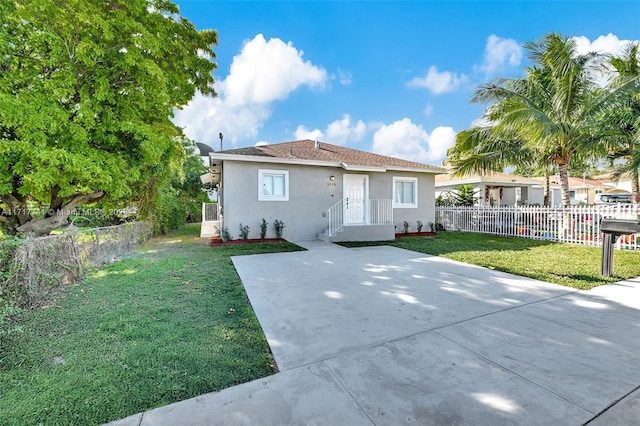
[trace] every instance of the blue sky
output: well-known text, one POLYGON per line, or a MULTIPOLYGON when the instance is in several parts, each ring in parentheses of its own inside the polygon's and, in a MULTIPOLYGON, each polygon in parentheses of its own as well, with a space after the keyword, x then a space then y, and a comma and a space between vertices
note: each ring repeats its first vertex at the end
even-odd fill
POLYGON ((201 29, 212 28, 218 30, 219 44, 214 50, 218 67, 214 74, 218 97, 213 99, 197 95, 187 107, 177 112, 174 120, 190 138, 219 149, 218 132, 224 133, 224 149, 308 138, 436 165, 441 164, 458 131, 468 128, 482 115, 483 105, 469 105, 475 87, 496 77, 519 77, 528 63, 522 44, 553 32, 576 38, 580 51, 616 52, 627 41, 640 40, 640 1, 400 1, 392 2, 370 1, 343 2, 339 1, 209 1, 177 0, 182 15, 201 29))

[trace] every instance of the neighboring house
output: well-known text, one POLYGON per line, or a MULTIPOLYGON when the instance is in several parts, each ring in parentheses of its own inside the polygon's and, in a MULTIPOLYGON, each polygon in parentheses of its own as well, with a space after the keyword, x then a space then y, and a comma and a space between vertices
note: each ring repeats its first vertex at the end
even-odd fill
POLYGON ((529 205, 538 204, 542 205, 544 200, 544 193, 543 186, 537 180, 516 175, 496 172, 490 172, 483 175, 477 175, 455 176, 449 173, 436 176, 435 185, 437 196, 447 191, 455 191, 455 187, 461 185, 473 185, 476 195, 476 204, 497 206, 504 205, 529 205))
MULTIPOLYGON (((618 192, 612 184, 604 181, 573 177, 568 178, 570 204, 575 205, 586 204, 590 205, 594 203, 596 195, 606 193, 613 193, 618 192)), ((558 175, 552 175, 550 178, 551 206, 562 206, 561 189, 561 183, 558 175)), ((532 179, 538 180, 543 186, 545 177, 537 177, 532 179)))
POLYGON ((226 227, 234 239, 238 238, 240 224, 250 227, 249 238, 259 238, 262 217, 269 223, 268 237, 274 237, 273 224, 275 220, 284 221, 283 237, 294 242, 320 238, 331 241, 380 240, 394 239, 396 232, 401 232, 404 220, 410 224, 409 232, 415 232, 418 220, 425 224, 424 232, 429 230, 427 224, 435 219, 434 179, 436 174, 447 172, 442 168, 310 140, 297 141, 227 150, 209 153, 211 180, 219 189, 219 201, 222 214, 222 226, 226 227))
MULTIPOLYGON (((453 191, 456 186, 469 184, 474 185, 477 196, 477 205, 542 205, 544 201, 544 189, 545 177, 528 178, 517 175, 493 172, 482 175, 470 175, 459 177, 455 177, 450 174, 436 176, 436 196, 446 191, 453 191)), ((569 189, 570 201, 572 205, 587 204, 593 204, 596 194, 623 192, 610 182, 572 177, 569 177, 569 189)), ((561 188, 560 180, 557 174, 549 177, 550 206, 557 207, 562 205, 561 188)))
POLYGON ((601 179, 602 183, 609 188, 604 192, 613 194, 618 193, 632 193, 632 179, 630 174, 626 173, 621 176, 617 181, 613 179, 612 173, 606 173, 596 177, 597 179, 601 179))

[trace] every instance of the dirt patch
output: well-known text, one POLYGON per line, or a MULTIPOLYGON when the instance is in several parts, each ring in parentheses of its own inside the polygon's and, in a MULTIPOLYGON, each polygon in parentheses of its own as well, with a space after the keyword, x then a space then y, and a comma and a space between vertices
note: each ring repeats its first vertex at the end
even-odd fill
POLYGON ((420 236, 429 237, 435 236, 438 234, 435 232, 419 232, 421 233, 415 232, 410 232, 408 233, 399 233, 395 234, 395 238, 410 237, 420 236))

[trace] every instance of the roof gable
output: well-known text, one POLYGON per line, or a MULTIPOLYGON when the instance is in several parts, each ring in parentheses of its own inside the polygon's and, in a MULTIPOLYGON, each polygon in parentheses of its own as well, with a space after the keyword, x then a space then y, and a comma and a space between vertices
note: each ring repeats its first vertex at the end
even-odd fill
POLYGON ((295 141, 243 148, 231 149, 209 154, 212 159, 247 161, 260 161, 268 158, 272 160, 282 160, 282 162, 291 163, 312 164, 341 166, 348 170, 356 170, 362 168, 380 169, 379 172, 388 169, 409 169, 433 173, 442 173, 447 172, 444 168, 377 154, 322 142, 318 142, 310 140, 295 141))

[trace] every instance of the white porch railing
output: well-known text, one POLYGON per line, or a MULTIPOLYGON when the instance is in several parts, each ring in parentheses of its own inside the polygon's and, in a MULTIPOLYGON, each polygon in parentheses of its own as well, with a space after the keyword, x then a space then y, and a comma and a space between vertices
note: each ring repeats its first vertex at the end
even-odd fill
POLYGON ((329 208, 326 213, 327 213, 328 223, 327 233, 329 236, 333 236, 343 228, 344 224, 344 199, 342 199, 329 208))
POLYGON ((374 225, 393 224, 393 218, 392 199, 369 199, 369 208, 368 212, 369 224, 374 225))
MULTIPOLYGON (((539 239, 593 246, 602 246, 602 235, 600 227, 601 218, 635 219, 640 218, 640 205, 618 204, 617 205, 579 206, 564 208, 533 207, 525 206, 511 206, 435 207, 435 223, 447 230, 452 230, 539 239)), ((640 234, 634 235, 624 235, 618 238, 615 248, 640 250, 640 234)))
MULTIPOLYGON (((365 220, 363 225, 370 225, 393 224, 393 212, 391 199, 370 199, 364 205, 367 210, 363 212, 365 220)), ((345 211, 345 201, 343 198, 327 210, 326 214, 328 221, 327 235, 333 236, 342 229, 345 225, 344 215, 345 211)))

